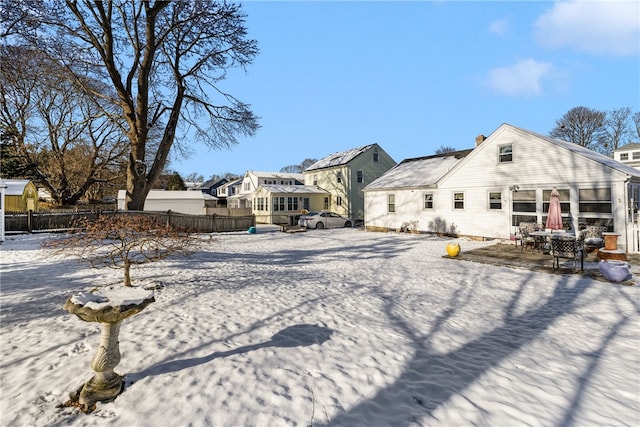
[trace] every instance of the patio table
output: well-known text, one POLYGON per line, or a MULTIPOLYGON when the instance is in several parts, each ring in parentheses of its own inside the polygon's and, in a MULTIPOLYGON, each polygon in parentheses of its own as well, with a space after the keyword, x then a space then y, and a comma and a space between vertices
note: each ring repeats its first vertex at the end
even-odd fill
POLYGON ((576 238, 576 235, 573 233, 561 231, 545 231, 539 230, 541 231, 535 231, 528 234, 531 236, 533 236, 536 241, 534 247, 542 252, 544 244, 548 242, 549 239, 553 237, 566 238, 576 238))

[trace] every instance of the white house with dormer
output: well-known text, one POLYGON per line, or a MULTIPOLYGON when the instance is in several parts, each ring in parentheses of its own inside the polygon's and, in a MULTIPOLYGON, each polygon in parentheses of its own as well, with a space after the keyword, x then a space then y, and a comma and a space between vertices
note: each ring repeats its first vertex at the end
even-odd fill
POLYGON ((510 239, 514 235, 517 225, 523 221, 545 224, 552 190, 556 188, 560 193, 563 221, 567 229, 578 230, 587 225, 605 225, 610 232, 620 233, 619 248, 629 251, 639 251, 636 209, 640 194, 640 170, 575 144, 559 140, 504 123, 488 137, 478 136, 475 148, 469 151, 405 160, 365 188, 365 227, 369 230, 400 230, 407 227, 420 232, 442 233, 480 238, 510 239))

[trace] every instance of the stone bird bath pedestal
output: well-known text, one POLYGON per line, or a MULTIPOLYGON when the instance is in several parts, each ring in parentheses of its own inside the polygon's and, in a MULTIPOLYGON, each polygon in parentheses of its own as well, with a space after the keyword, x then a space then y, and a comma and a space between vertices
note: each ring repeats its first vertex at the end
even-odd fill
POLYGON ((100 323, 101 329, 100 345, 97 352, 90 363, 95 375, 89 380, 76 392, 71 394, 71 400, 68 405, 78 406, 85 412, 91 412, 94 408, 96 402, 112 401, 122 392, 123 377, 113 371, 121 359, 118 337, 121 322, 128 317, 140 312, 155 300, 152 291, 136 288, 120 286, 108 286, 95 291, 73 295, 65 302, 63 308, 79 317, 83 321, 100 323))

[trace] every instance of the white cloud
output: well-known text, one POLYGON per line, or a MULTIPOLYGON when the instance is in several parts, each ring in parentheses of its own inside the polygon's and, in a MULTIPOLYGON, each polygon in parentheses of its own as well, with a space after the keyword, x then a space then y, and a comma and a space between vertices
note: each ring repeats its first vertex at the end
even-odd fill
POLYGON ((542 92, 541 80, 553 70, 553 65, 546 62, 540 62, 529 58, 520 60, 512 65, 493 69, 489 71, 486 82, 487 86, 501 93, 509 95, 540 95, 542 92))
POLYGON ((535 38, 542 45, 554 49, 559 48, 570 47, 582 52, 598 55, 631 56, 640 54, 640 2, 636 1, 574 1, 555 3, 551 9, 539 17, 535 24, 535 38))
POLYGON ((490 32, 503 36, 508 33, 510 28, 509 22, 506 18, 501 20, 495 21, 490 24, 489 28, 490 32))

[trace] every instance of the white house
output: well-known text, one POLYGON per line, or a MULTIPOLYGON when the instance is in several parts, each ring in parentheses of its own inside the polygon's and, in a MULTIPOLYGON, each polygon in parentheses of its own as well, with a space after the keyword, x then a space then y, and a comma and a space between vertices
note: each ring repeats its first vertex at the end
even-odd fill
MULTIPOLYGON (((206 215, 206 207, 215 207, 217 199, 213 196, 204 193, 200 191, 191 191, 187 190, 181 191, 159 190, 151 190, 146 198, 144 206, 144 211, 166 211, 170 210, 174 212, 196 215, 206 215)), ((119 190, 117 202, 119 210, 126 210, 125 202, 126 190, 119 190)))
POLYGON ((587 225, 600 224, 608 226, 609 230, 620 233, 619 248, 629 251, 638 251, 638 233, 635 212, 640 195, 640 171, 573 143, 565 142, 509 125, 503 124, 487 138, 480 136, 474 150, 405 160, 365 188, 365 227, 370 230, 399 230, 406 227, 425 232, 440 232, 482 238, 510 239, 521 220, 545 224, 552 188, 557 188, 560 194, 564 225, 568 228, 577 229, 587 225))
POLYGON ((613 153, 613 158, 618 161, 629 166, 640 169, 640 143, 631 143, 616 149, 613 153))
POLYGON ((261 185, 304 185, 304 175, 300 173, 268 172, 256 171, 251 170, 246 172, 244 176, 238 193, 233 195, 227 196, 227 207, 232 208, 252 208, 253 194, 261 185))

